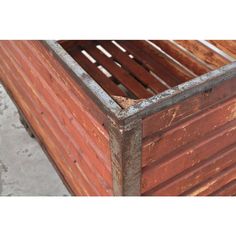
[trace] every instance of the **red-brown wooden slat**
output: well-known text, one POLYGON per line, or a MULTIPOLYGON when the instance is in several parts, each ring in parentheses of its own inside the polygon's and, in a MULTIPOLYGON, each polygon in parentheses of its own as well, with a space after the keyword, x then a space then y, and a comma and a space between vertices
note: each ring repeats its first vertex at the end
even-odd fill
MULTIPOLYGON (((183 172, 187 169, 191 168, 196 165, 200 162, 210 159, 210 157, 215 155, 227 146, 234 145, 236 138, 236 131, 234 128, 236 124, 236 121, 233 121, 217 130, 212 132, 205 136, 203 140, 198 140, 173 155, 168 156, 160 163, 153 165, 149 168, 144 168, 142 178, 142 193, 150 190, 164 182, 172 178, 171 182, 178 182, 172 179, 183 172)), ((191 180, 191 183, 194 183, 193 179, 190 180, 190 176, 188 174, 188 179, 184 180, 187 181, 191 180)), ((182 188, 186 187, 187 183, 185 182, 185 185, 182 185, 182 188)), ((164 190, 161 192, 159 190, 159 194, 162 193, 162 195, 164 190)), ((167 192, 171 193, 169 188, 167 192)), ((194 172, 193 170, 190 172, 194 172)))
POLYGON ((182 64, 197 75, 201 75, 206 73, 210 71, 211 69, 207 64, 200 60, 192 54, 180 47, 179 45, 172 41, 168 40, 152 40, 153 43, 159 47, 165 52, 182 64))
POLYGON ((196 165, 192 168, 187 169, 181 173, 165 182, 159 185, 150 191, 144 194, 147 195, 170 196, 177 196, 197 185, 206 179, 220 172, 227 167, 230 166, 236 162, 235 158, 233 158, 236 154, 235 144, 234 144, 222 150, 216 154, 208 158, 196 165))
MULTIPOLYGON (((61 76, 60 80, 51 81, 53 85, 52 85, 56 94, 59 95, 62 93, 68 94, 65 99, 63 95, 58 97, 59 101, 60 101, 66 105, 66 112, 68 108, 68 115, 70 114, 72 116, 68 117, 71 123, 74 123, 75 118, 81 126, 83 130, 86 130, 87 134, 87 139, 96 151, 98 156, 103 160, 105 165, 110 169, 110 164, 111 166, 109 155, 110 155, 109 148, 109 139, 107 131, 103 128, 104 120, 100 123, 95 120, 99 117, 90 116, 92 115, 87 111, 85 109, 80 103, 76 102, 77 97, 78 98, 79 94, 70 93, 70 90, 65 86, 61 76), (67 99, 70 98, 70 100, 67 99)), ((50 73, 51 67, 46 64, 43 68, 42 64, 39 64, 40 61, 48 61, 49 59, 46 54, 41 54, 37 53, 35 45, 30 45, 30 48, 24 48, 23 50, 30 53, 31 49, 34 54, 37 60, 33 60, 35 67, 38 66, 40 71, 46 75, 50 73)), ((56 75, 57 71, 52 71, 56 75)), ((46 82, 47 81, 47 77, 45 77, 46 82)), ((22 47, 19 44, 18 47, 22 47)), ((91 103, 90 107, 93 107, 91 103)), ((96 112, 97 116, 99 114, 96 112)))
MULTIPOLYGON (((28 76, 25 72, 21 71, 19 67, 17 66, 16 62, 13 62, 14 58, 12 54, 11 60, 13 60, 11 62, 15 69, 20 72, 21 82, 23 88, 29 88, 27 89, 28 93, 31 89, 34 93, 33 92, 30 97, 34 101, 38 100, 38 106, 41 106, 44 110, 44 116, 47 116, 50 120, 50 124, 53 130, 57 130, 57 135, 59 135, 62 140, 64 135, 64 137, 68 137, 63 141, 65 148, 66 146, 69 152, 70 150, 70 156, 74 158, 70 161, 72 161, 76 160, 80 165, 80 170, 89 180, 90 178, 94 180, 93 185, 91 185, 91 180, 87 182, 94 188, 97 189, 97 195, 98 193, 102 194, 103 188, 98 189, 96 188, 100 185, 99 184, 95 177, 92 176, 94 175, 90 175, 91 171, 88 167, 86 161, 83 161, 86 159, 81 158, 81 157, 78 150, 76 150, 75 146, 72 142, 71 137, 66 135, 65 128, 62 132, 62 130, 58 121, 55 115, 51 112, 49 107, 48 105, 48 101, 46 102, 41 98, 43 98, 40 93, 40 98, 37 94, 37 89, 34 84, 32 84, 31 80, 27 80, 28 76)), ((21 66, 23 62, 21 59, 21 66)), ((56 113, 56 111, 54 108, 54 112, 56 113)), ((16 53, 14 53, 15 57, 16 53)), ((19 84, 18 87, 19 89, 19 84)))
POLYGON ((165 68, 153 58, 148 54, 143 51, 143 49, 134 45, 133 41, 117 40, 119 41, 115 41, 124 48, 131 54, 135 57, 134 58, 141 62, 143 65, 153 72, 163 81, 169 86, 171 87, 175 86, 179 84, 179 81, 177 81, 177 78, 173 75, 165 68))
MULTIPOLYGON (((36 91, 41 91, 42 99, 41 97, 42 102, 46 96, 48 101, 44 103, 54 108, 55 113, 61 122, 66 132, 68 129, 68 136, 72 143, 75 147, 79 147, 79 151, 84 150, 81 156, 91 169, 95 165, 96 173, 97 177, 102 183, 106 180, 110 185, 110 188, 112 185, 109 171, 105 168, 104 163, 101 162, 101 159, 99 154, 94 151, 95 143, 92 143, 90 138, 80 123, 75 121, 70 115, 71 113, 62 101, 61 102, 60 96, 54 96, 62 93, 62 92, 54 93, 57 91, 57 87, 56 83, 53 83, 53 90, 49 79, 46 77, 41 78, 41 73, 47 74, 46 70, 40 69, 42 65, 38 63, 35 59, 33 64, 24 64, 28 71, 34 73, 29 75, 32 79, 32 81, 36 87, 36 91), (35 82, 33 74, 39 78, 35 82), (60 106, 56 109, 58 103, 60 106), (101 179, 100 175, 105 179, 101 179), (76 143, 73 141, 76 140, 76 143), (83 156, 86 155, 86 158, 83 156)), ((17 44, 16 51, 18 48, 25 52, 30 52, 29 47, 28 49, 23 45, 17 44)), ((13 55, 21 55, 21 58, 17 58, 24 63, 24 56, 21 51, 17 52, 13 55)), ((108 189, 108 186, 103 188, 108 189)), ((15 44, 11 45, 14 47, 15 44)), ((103 184, 107 185, 106 183, 103 184)))
MULTIPOLYGON (((46 103, 44 101, 43 106, 40 105, 42 100, 38 99, 34 97, 37 93, 38 86, 39 86, 41 82, 44 82, 44 80, 33 80, 35 76, 39 77, 38 76, 36 72, 37 72, 35 66, 38 62, 38 60, 34 58, 34 63, 29 66, 33 66, 34 67, 30 68, 23 72, 23 68, 27 68, 25 67, 30 65, 28 64, 30 63, 25 63, 26 57, 24 59, 22 58, 15 58, 17 54, 18 55, 16 51, 14 52, 12 47, 11 49, 8 44, 8 47, 3 47, 5 51, 7 48, 7 52, 11 55, 10 57, 11 58, 9 64, 10 64, 14 65, 10 67, 15 67, 14 71, 16 71, 20 73, 21 74, 15 77, 17 78, 21 78, 21 80, 15 79, 17 80, 15 83, 19 81, 19 85, 18 83, 17 86, 21 86, 25 89, 26 88, 27 89, 28 87, 28 92, 27 90, 21 93, 24 94, 30 94, 32 89, 33 93, 35 94, 31 94, 31 100, 34 101, 38 101, 38 105, 34 106, 32 103, 31 107, 36 107, 40 106, 44 109, 46 109, 45 107, 46 103), (27 72, 28 73, 34 73, 30 75, 23 74, 27 72), (32 80, 28 80, 29 76, 32 80), (15 54, 12 54, 11 56, 12 51, 15 54), (8 50, 8 48, 10 48, 9 51, 8 50), (26 85, 29 84, 30 82, 30 85, 26 85), (26 82, 27 84, 24 83, 26 82)), ((55 124, 56 126, 58 122, 52 121, 54 120, 49 120, 50 127, 54 130, 53 131, 57 130, 57 136, 58 134, 62 140, 61 148, 62 147, 66 147, 66 150, 70 151, 70 153, 74 153, 74 156, 78 155, 78 152, 71 152, 74 150, 72 146, 68 146, 69 144, 70 143, 67 144, 68 139, 64 140, 63 138, 64 132, 60 134, 60 127, 55 128, 55 124)), ((49 119, 51 119, 51 116, 50 116, 48 111, 45 111, 43 117, 40 111, 37 117, 42 117, 42 118, 46 117, 49 119)), ((49 75, 49 74, 40 70, 40 73, 44 73, 44 79, 48 79, 47 78, 51 81, 53 81, 49 75)), ((81 163, 82 159, 80 158, 79 157, 80 163, 81 161, 79 168, 80 168, 85 165, 85 162, 81 163)), ((46 97, 47 93, 43 94, 39 92, 39 96, 42 96, 46 97)), ((56 110, 53 111, 57 112, 57 110, 58 106, 56 105, 52 107, 56 110)), ((102 193, 101 191, 97 194, 103 194, 107 195, 107 191, 102 193)), ((72 162, 68 167, 72 165, 74 165, 72 167, 76 165, 76 163, 73 163, 73 159, 72 162)), ((17 44, 17 48, 21 48, 22 50, 22 46, 17 44)), ((90 174, 87 174, 92 171, 88 171, 86 175, 91 176, 90 174)), ((70 154, 69 153, 64 156, 70 156, 70 154)), ((50 105, 52 100, 48 101, 50 105)), ((63 115, 61 112, 59 116, 63 115)), ((28 42, 24 44, 30 44, 28 42)), ((41 92, 44 89, 40 89, 41 92)), ((54 84, 54 89, 56 85, 54 84)), ((27 55, 30 55, 28 52, 27 55)), ((38 56, 40 53, 36 55, 38 56)), ((56 93, 59 94, 61 93, 56 93)))
POLYGON ((231 56, 236 59, 236 41, 234 40, 209 40, 210 43, 216 46, 216 47, 220 49, 231 56))
POLYGON ((219 54, 208 47, 204 45, 199 41, 195 40, 176 40, 175 42, 183 47, 192 53, 197 57, 202 60, 206 63, 211 66, 212 69, 216 69, 217 68, 225 65, 231 62, 219 54))
POLYGON ((109 78, 100 71, 95 64, 94 64, 79 50, 75 51, 73 51, 71 55, 88 74, 108 93, 111 95, 122 96, 126 96, 126 94, 109 78))
POLYGON ((152 96, 153 94, 151 93, 139 82, 126 71, 122 68, 117 65, 111 58, 109 58, 100 51, 96 46, 95 42, 92 42, 90 45, 89 42, 86 42, 88 46, 87 45, 86 47, 84 42, 78 41, 78 45, 82 48, 84 49, 110 73, 118 80, 128 89, 139 98, 147 98, 152 96))
MULTIPOLYGON (((68 169, 67 166, 70 166, 72 163, 70 159, 63 158, 67 155, 60 147, 64 145, 55 137, 51 131, 49 126, 45 123, 43 123, 36 118, 41 113, 34 113, 34 110, 30 108, 31 103, 28 103, 26 97, 19 93, 21 90, 17 87, 16 89, 13 84, 12 77, 8 80, 7 76, 5 76, 4 81, 4 85, 8 87, 9 91, 14 95, 14 99, 17 101, 18 105, 23 111, 25 115, 30 121, 33 128, 38 126, 37 131, 37 137, 38 137, 45 142, 44 146, 48 154, 53 157, 53 160, 61 171, 64 173, 64 178, 69 184, 71 189, 73 189, 73 193, 77 195, 89 195, 85 188, 88 190, 87 182, 85 184, 83 177, 78 174, 75 168, 68 169), (78 181, 80 181, 80 185, 78 187, 78 181), (55 147, 52 149, 49 147, 55 147)), ((92 190, 90 193, 96 195, 92 190)), ((5 73, 0 69, 1 73, 5 73)))
MULTIPOLYGON (((11 62, 9 64, 9 60, 6 56, 4 52, 0 49, 1 53, 5 59, 4 63, 7 63, 15 70, 10 72, 10 69, 5 75, 6 79, 10 85, 9 87, 15 91, 13 95, 17 98, 19 96, 17 100, 20 104, 24 104, 23 107, 24 112, 28 113, 28 117, 32 122, 32 123, 36 125, 32 127, 37 128, 40 133, 41 127, 44 127, 45 134, 43 137, 45 141, 49 141, 49 146, 50 142, 54 148, 60 147, 60 154, 54 158, 60 162, 63 158, 66 162, 65 164, 71 167, 72 172, 67 176, 74 175, 81 180, 81 187, 79 191, 83 193, 83 194, 88 196, 87 191, 93 195, 97 195, 96 191, 86 181, 81 174, 76 168, 73 162, 70 158, 66 158, 68 154, 64 148, 65 145, 64 140, 61 139, 59 129, 57 133, 53 133, 54 124, 56 125, 55 121, 52 122, 51 117, 44 114, 42 117, 42 110, 45 110, 38 104, 39 100, 32 99, 32 94, 29 89, 27 91, 23 81, 19 81, 20 73, 11 62), (36 119, 36 124, 31 117, 41 117, 36 119), (11 75, 11 78, 7 79, 7 75, 11 75)), ((67 166, 62 165, 64 169, 67 166)), ((53 152, 54 154, 54 149, 51 149, 53 152)), ((7 66, 5 66, 6 71, 7 66)), ((47 142, 44 143, 47 145, 47 142)))
POLYGON ((236 80, 231 81, 225 81, 222 85, 215 87, 213 91, 212 90, 210 94, 206 93, 201 93, 188 99, 178 103, 148 117, 143 120, 143 138, 147 139, 156 134, 165 132, 165 130, 169 129, 173 126, 189 118, 197 115, 197 113, 201 112, 205 109, 209 109, 213 105, 218 103, 230 96, 236 95, 236 80))
POLYGON ((57 41, 66 51, 70 51, 71 49, 77 45, 77 41, 75 40, 59 40, 57 41))
POLYGON ((234 97, 229 99, 223 103, 219 104, 212 108, 199 114, 195 117, 188 120, 171 129, 164 133, 144 142, 143 147, 142 155, 143 161, 143 166, 149 165, 161 159, 166 155, 176 150, 182 146, 193 141, 202 137, 208 133, 231 121, 236 119, 235 109, 235 105, 236 97, 234 97))
POLYGON ((224 186, 230 182, 235 180, 236 178, 236 164, 226 168, 219 173, 214 176, 213 176, 208 179, 207 179, 202 183, 192 189, 188 191, 183 193, 182 195, 193 196, 206 196, 211 194, 218 189, 222 188, 224 186))
MULTIPOLYGON (((67 110, 67 106, 61 101, 60 97, 54 95, 62 93, 58 90, 56 85, 57 84, 53 83, 53 90, 50 82, 48 85, 48 79, 45 75, 42 79, 41 74, 46 74, 47 72, 41 68, 42 65, 38 63, 35 59, 33 64, 29 63, 25 64, 26 59, 24 54, 21 53, 20 49, 25 52, 31 52, 23 45, 16 45, 15 50, 19 50, 14 53, 14 54, 18 60, 22 62, 30 75, 28 76, 32 78, 32 81, 36 87, 36 91, 41 91, 41 95, 44 97, 41 99, 43 102, 45 97, 47 97, 47 104, 52 107, 56 107, 57 104, 60 104, 59 108, 54 110, 56 115, 58 113, 57 117, 61 120, 63 126, 69 133, 68 137, 72 140, 77 140, 75 146, 80 146, 81 149, 83 149, 85 154, 90 157, 91 161, 95 166, 97 173, 101 173, 103 178, 112 186, 109 170, 105 168, 104 164, 99 160, 98 155, 94 150, 94 144, 91 145, 90 137, 88 135, 78 122, 76 122, 70 115, 71 113, 67 110), (33 74, 39 78, 35 82, 33 74), (90 140, 88 141, 85 144, 85 140, 90 140)), ((14 52, 14 49, 12 47, 10 51, 14 52)), ((84 159, 88 162, 90 160, 87 158, 84 159)), ((12 44, 14 48, 15 44, 12 44)))
POLYGON ((174 76, 175 76, 177 80, 181 83, 181 82, 185 82, 197 76, 192 72, 187 69, 180 64, 179 64, 175 61, 169 57, 164 53, 160 50, 152 45, 147 41, 141 40, 136 40, 132 42, 135 46, 140 48, 156 61, 156 63, 158 63, 160 64, 174 76))
POLYGON ((236 192, 236 180, 234 180, 232 181, 223 187, 216 191, 211 194, 211 196, 231 196, 235 194, 236 192))
POLYGON ((160 82, 152 75, 139 64, 130 58, 127 54, 123 52, 116 46, 110 41, 105 40, 101 41, 100 39, 99 44, 109 52, 115 60, 117 60, 122 66, 124 68, 129 71, 144 84, 151 89, 156 92, 156 93, 161 92, 167 89, 167 87, 165 86, 160 82))

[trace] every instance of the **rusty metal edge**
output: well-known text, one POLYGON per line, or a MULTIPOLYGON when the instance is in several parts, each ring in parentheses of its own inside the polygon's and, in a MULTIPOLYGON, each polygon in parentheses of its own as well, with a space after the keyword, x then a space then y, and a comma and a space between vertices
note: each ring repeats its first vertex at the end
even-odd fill
POLYGON ((80 85, 81 85, 86 93, 90 95, 91 99, 95 102, 104 113, 108 114, 114 118, 114 119, 118 116, 116 116, 122 109, 118 103, 108 94, 103 89, 78 63, 64 50, 60 44, 55 41, 51 40, 47 40, 45 41, 41 41, 46 48, 52 51, 54 55, 62 64, 67 71, 71 74, 72 74, 72 78, 80 85))
POLYGON ((47 150, 47 149, 41 140, 37 135, 37 134, 33 128, 30 124, 30 123, 26 118, 23 111, 22 110, 18 105, 14 98, 14 97, 9 89, 5 86, 3 81, 0 80, 0 84, 2 84, 9 97, 10 97, 17 109, 19 113, 19 114, 24 120, 28 126, 30 130, 34 136, 41 147, 43 151, 52 165, 55 170, 62 181, 64 185, 67 189, 69 193, 73 196, 77 196, 76 195, 70 187, 62 173, 59 169, 51 156, 47 150))
POLYGON ((124 121, 127 123, 136 118, 143 118, 176 103, 186 99, 196 94, 204 91, 214 87, 225 80, 231 79, 235 76, 236 78, 236 62, 233 62, 227 65, 191 80, 169 89, 152 97, 133 105, 126 109, 122 109, 117 102, 98 85, 66 51, 55 41, 50 40, 48 41, 43 41, 44 45, 51 49, 54 53, 66 67, 69 71, 73 72, 75 80, 80 84, 86 87, 86 91, 92 95, 93 99, 99 106, 102 110, 109 113, 109 115, 121 123, 124 121))
POLYGON ((142 131, 142 120, 136 120, 128 125, 124 126, 117 119, 118 115, 122 109, 94 80, 90 77, 68 53, 55 41, 44 41, 43 43, 48 47, 66 68, 70 70, 74 74, 73 78, 84 88, 89 95, 93 95, 94 102, 108 115, 109 123, 108 127, 110 139, 109 137, 111 155, 113 187, 113 194, 116 196, 140 196, 141 166, 142 131))
POLYGON ((236 62, 234 62, 215 70, 210 72, 187 82, 181 84, 173 88, 167 90, 150 98, 140 102, 120 112, 119 113, 117 118, 123 121, 124 124, 128 124, 136 119, 142 119, 166 108, 177 103, 187 99, 197 94, 202 92, 206 92, 211 89, 215 87, 221 83, 227 80, 236 79, 236 62))
POLYGON ((109 131, 110 139, 111 158, 112 164, 113 191, 113 196, 140 196, 141 192, 141 172, 142 150, 142 119, 136 120, 127 126, 122 126, 110 119, 109 131))
POLYGON ((56 41, 47 41, 43 43, 53 51, 56 56, 68 70, 72 72, 77 82, 83 86, 93 99, 108 116, 109 120, 109 125, 110 145, 112 165, 113 190, 115 196, 136 196, 140 195, 141 167, 141 160, 142 156, 141 152, 142 144, 142 119, 177 103, 187 99, 199 93, 208 91, 224 81, 236 78, 236 62, 227 65, 172 88, 165 91, 150 98, 140 102, 126 109, 122 109, 74 60, 56 41))

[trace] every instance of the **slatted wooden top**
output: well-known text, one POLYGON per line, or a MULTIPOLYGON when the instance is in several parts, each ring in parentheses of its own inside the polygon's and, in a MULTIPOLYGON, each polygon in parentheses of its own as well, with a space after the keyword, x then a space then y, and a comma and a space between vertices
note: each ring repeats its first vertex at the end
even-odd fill
POLYGON ((236 41, 230 41, 212 40, 208 41, 188 40, 179 40, 175 41, 167 40, 153 40, 149 41, 141 40, 88 40, 68 41, 58 41, 64 48, 79 64, 109 95, 117 97, 123 97, 133 99, 145 99, 170 88, 225 65, 230 63, 236 60, 236 41))

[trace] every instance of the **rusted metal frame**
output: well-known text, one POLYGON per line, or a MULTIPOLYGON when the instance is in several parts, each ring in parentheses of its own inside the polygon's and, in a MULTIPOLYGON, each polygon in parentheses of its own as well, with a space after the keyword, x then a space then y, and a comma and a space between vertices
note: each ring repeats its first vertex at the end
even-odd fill
POLYGON ((6 87, 4 83, 0 78, 0 84, 2 84, 9 97, 10 97, 12 102, 13 102, 17 109, 20 117, 25 123, 28 128, 28 130, 26 129, 30 136, 32 134, 33 136, 37 141, 50 162, 60 178, 70 194, 73 196, 75 196, 75 194, 65 179, 65 178, 62 173, 59 169, 55 162, 47 150, 47 149, 33 128, 30 124, 30 123, 27 119, 23 111, 17 103, 14 98, 11 91, 6 87))
POLYGON ((44 44, 53 51, 53 52, 62 63, 68 71, 73 73, 73 78, 81 85, 85 88, 85 91, 91 95, 93 100, 98 104, 100 108, 120 124, 127 124, 132 121, 136 119, 140 119, 150 115, 176 103, 186 99, 197 94, 208 90, 216 86, 225 80, 232 79, 236 76, 236 62, 232 62, 232 63, 215 70, 191 80, 169 89, 150 98, 144 100, 126 109, 122 109, 117 102, 99 86, 78 64, 56 41, 44 41, 44 44))
POLYGON ((110 146, 112 166, 113 190, 115 196, 136 196, 140 195, 141 185, 141 160, 142 138, 142 121, 139 119, 123 125, 123 120, 118 120, 118 114, 121 112, 122 108, 97 84, 63 48, 55 41, 47 41, 43 43, 49 48, 65 67, 70 72, 73 74, 73 78, 84 88, 84 90, 94 101, 108 117, 109 121, 110 146))
POLYGON ((228 80, 236 78, 236 64, 235 62, 198 77, 192 80, 179 85, 138 103, 126 109, 122 109, 74 60, 59 44, 53 41, 47 41, 45 44, 49 47, 65 66, 74 76, 77 82, 84 87, 86 91, 106 114, 109 118, 109 127, 111 155, 112 161, 113 187, 114 195, 118 196, 127 195, 140 195, 141 167, 141 160, 142 156, 141 152, 142 144, 142 119, 175 104, 195 95, 203 92, 207 92, 222 82, 228 80))
POLYGON ((116 116, 122 109, 118 103, 110 96, 103 89, 71 56, 66 52, 60 44, 55 41, 50 40, 48 41, 42 41, 42 42, 48 49, 52 51, 52 52, 65 68, 72 76, 72 77, 84 90, 98 106, 105 114, 110 114, 108 115, 114 118, 116 117, 116 116))
POLYGON ((236 79, 236 62, 227 65, 203 75, 196 78, 187 82, 181 84, 173 88, 167 90, 152 97, 142 101, 124 110, 120 111, 117 118, 127 124, 137 119, 142 119, 166 108, 189 98, 199 93, 208 92, 215 87, 221 83, 227 80, 236 79))
POLYGON ((141 171, 142 149, 142 120, 138 119, 128 124, 124 125, 119 124, 116 120, 110 119, 109 131, 110 137, 110 143, 111 155, 112 167, 113 189, 113 194, 116 196, 139 196, 141 193, 141 171))

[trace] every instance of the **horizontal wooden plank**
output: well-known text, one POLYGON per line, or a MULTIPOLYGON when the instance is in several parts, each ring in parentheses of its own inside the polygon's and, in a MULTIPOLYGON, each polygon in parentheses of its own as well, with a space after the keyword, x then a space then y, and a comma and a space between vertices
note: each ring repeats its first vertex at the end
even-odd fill
POLYGON ((144 119, 143 122, 143 138, 147 138, 162 132, 183 121, 189 119, 205 109, 209 109, 213 105, 220 102, 230 96, 233 96, 236 92, 236 79, 232 80, 226 81, 214 88, 210 92, 204 93, 200 93, 185 100, 169 107, 144 119))
POLYGON ((182 194, 184 195, 195 196, 206 196, 211 194, 218 189, 219 189, 226 185, 230 182, 235 180, 236 178, 236 164, 233 165, 224 169, 223 171, 216 175, 211 177, 189 191, 188 191, 182 194))
POLYGON ((154 188, 148 192, 144 193, 146 195, 169 196, 177 196, 190 189, 206 179, 220 172, 225 168, 235 163, 236 161, 234 157, 236 154, 235 143, 218 152, 212 156, 208 158, 196 165, 192 168, 190 168, 171 178, 167 181, 154 188))
POLYGON ((143 145, 143 150, 142 154, 143 162, 143 166, 150 165, 150 164, 162 159, 168 154, 176 151, 184 145, 185 145, 203 137, 208 133, 233 120, 236 119, 235 106, 236 101, 236 97, 234 97, 229 99, 223 103, 217 105, 208 110, 203 112, 197 116, 182 123, 164 133, 160 135, 155 136, 152 140, 147 140, 143 145))
MULTIPOLYGON (((96 143, 88 136, 86 131, 81 126, 79 122, 72 117, 70 111, 67 110, 67 106, 61 102, 60 98, 55 95, 57 88, 55 83, 53 83, 53 90, 51 84, 47 84, 47 78, 43 72, 42 67, 35 65, 38 63, 28 63, 27 59, 21 51, 27 52, 26 48, 22 47, 15 47, 15 52, 14 49, 14 44, 11 50, 13 53, 17 60, 21 61, 21 65, 24 65, 25 71, 25 75, 29 78, 31 78, 32 83, 30 83, 30 87, 35 89, 36 95, 40 90, 40 95, 39 99, 42 104, 49 109, 53 108, 53 115, 59 120, 59 125, 63 127, 66 132, 67 130, 68 139, 73 143, 75 147, 79 148, 78 152, 82 152, 81 156, 87 155, 83 157, 93 170, 93 164, 95 167, 96 172, 101 174, 104 179, 108 183, 110 187, 112 186, 110 168, 110 166, 105 166, 103 162, 104 161, 102 152, 99 159, 99 153, 95 153, 96 147, 96 143), (21 48, 22 51, 18 50, 21 48)), ((107 149, 107 160, 109 153, 107 149)), ((89 129, 89 125, 87 128, 89 129)))
MULTIPOLYGON (((71 90, 65 86, 63 81, 59 80, 54 81, 50 79, 51 75, 48 79, 45 75, 45 80, 49 82, 49 86, 53 87, 58 99, 66 106, 66 110, 68 110, 69 119, 72 124, 76 121, 81 125, 86 132, 88 136, 90 136, 89 140, 96 149, 96 147, 100 148, 95 150, 102 155, 99 156, 104 156, 109 157, 109 139, 107 131, 104 127, 104 123, 97 122, 96 119, 97 117, 93 115, 86 111, 82 103, 77 101, 77 97, 69 91, 71 90), (67 96, 60 96, 61 92, 67 94, 67 96)), ((50 67, 45 67, 40 70, 46 74, 44 75, 50 74, 50 67)), ((108 168, 110 165, 110 158, 103 158, 108 168)), ((39 67, 43 65, 38 64, 37 60, 34 60, 34 65, 39 67)), ((46 58, 37 56, 38 60, 46 60, 46 58)))
POLYGON ((212 193, 211 192, 211 196, 231 196, 235 194, 236 194, 236 180, 233 180, 233 181, 227 184, 223 187, 216 191, 212 193))
POLYGON ((73 190, 74 193, 78 195, 88 195, 88 192, 93 195, 96 195, 96 193, 88 184, 84 179, 82 175, 80 175, 72 163, 71 159, 65 158, 67 155, 63 148, 63 144, 60 139, 54 135, 51 129, 50 125, 48 125, 48 121, 43 118, 38 120, 37 117, 40 117, 41 111, 35 105, 28 96, 22 95, 26 92, 20 87, 15 88, 16 84, 12 79, 14 74, 8 73, 11 71, 6 69, 8 66, 5 60, 1 65, 5 67, 4 69, 0 66, 1 75, 4 77, 3 82, 5 86, 9 89, 14 96, 19 106, 24 113, 26 117, 30 122, 33 127, 37 127, 37 134, 41 141, 45 144, 46 149, 53 158, 62 172, 64 177, 68 182, 73 190), (81 183, 78 187, 78 180, 81 183), (68 168, 69 165, 72 168, 68 168))
MULTIPOLYGON (((159 195, 164 195, 168 194, 173 195, 179 195, 183 191, 195 184, 202 179, 206 177, 206 175, 211 174, 210 169, 213 168, 212 171, 214 171, 221 166, 219 165, 225 166, 220 162, 226 162, 225 158, 221 161, 222 157, 220 152, 227 146, 235 145, 236 135, 236 121, 233 121, 205 136, 203 140, 198 141, 191 145, 184 148, 174 155, 167 157, 160 163, 149 168, 144 168, 142 176, 142 193, 149 191, 159 195), (219 158, 214 158, 218 153, 220 153, 219 158), (160 185, 163 183, 164 187, 160 185)), ((230 158, 229 161, 234 160, 230 158)), ((231 146, 230 153, 232 150, 231 146)))
MULTIPOLYGON (((19 73, 18 77, 21 78, 19 84, 19 81, 15 82, 17 84, 17 88, 19 91, 23 91, 25 97, 27 92, 27 99, 28 97, 27 103, 31 98, 32 104, 29 109, 32 109, 32 106, 37 107, 41 110, 37 115, 40 117, 46 117, 46 118, 48 122, 48 126, 50 126, 55 135, 60 139, 61 139, 61 145, 63 144, 67 149, 67 157, 71 158, 71 162, 74 166, 78 161, 80 165, 80 172, 89 179, 91 178, 95 181, 94 185, 91 185, 89 181, 88 182, 92 188, 96 189, 96 195, 102 194, 103 190, 104 189, 96 185, 100 183, 98 183, 95 176, 91 175, 89 168, 83 158, 81 158, 80 154, 76 148, 67 132, 65 132, 65 129, 62 129, 58 121, 47 106, 45 102, 43 100, 42 102, 42 97, 37 97, 37 92, 29 81, 24 79, 28 77, 26 76, 22 70, 18 67, 17 68, 17 64, 14 64, 13 59, 15 55, 11 54, 11 66, 19 73)), ((4 47, 4 50, 6 50, 6 47, 4 47)))
POLYGON ((77 80, 73 78, 73 75, 53 56, 52 52, 47 49, 42 43, 35 41, 25 41, 30 44, 31 48, 37 57, 41 58, 40 60, 47 62, 44 65, 53 77, 57 77, 57 81, 63 84, 65 89, 66 89, 71 97, 76 101, 77 99, 82 102, 78 104, 89 114, 94 118, 94 122, 100 123, 100 128, 103 132, 108 134, 107 125, 107 116, 95 102, 90 95, 90 93, 87 93, 77 80))
MULTIPOLYGON (((43 70, 39 72, 40 66, 39 60, 35 60, 32 52, 31 58, 39 63, 27 63, 27 57, 23 54, 21 50, 26 51, 28 56, 31 54, 27 51, 24 44, 18 45, 10 43, 6 43, 2 52, 9 64, 15 68, 14 72, 19 74, 14 75, 14 81, 18 77, 17 86, 17 88, 25 90, 22 94, 28 93, 31 97, 31 101, 36 102, 29 107, 33 107, 43 109, 43 113, 36 114, 40 117, 46 117, 48 124, 52 130, 61 140, 66 149, 66 154, 72 163, 66 168, 71 168, 71 165, 80 173, 90 186, 96 186, 96 191, 90 194, 95 195, 105 195, 109 194, 108 188, 101 185, 103 181, 97 174, 98 173, 91 171, 95 162, 97 167, 100 166, 96 155, 91 164, 89 162, 88 156, 91 156, 93 150, 88 148, 88 143, 85 143, 85 139, 80 136, 80 132, 85 137, 87 136, 83 134, 83 127, 82 130, 80 124, 70 119, 69 114, 66 107, 57 96, 61 96, 62 94, 58 93, 50 87, 50 81, 53 82, 53 87, 57 88, 58 84, 56 84, 48 74, 44 74, 44 79, 42 74, 43 70), (79 133, 75 133, 76 129, 71 128, 76 125, 77 130, 80 127, 79 133), (76 149, 79 145, 82 150, 76 149), (7 59, 7 55, 11 55, 7 59), (91 183, 88 183, 89 178, 91 183), (80 141, 78 143, 74 140, 80 141), (87 157, 83 158, 85 154, 87 157), (94 185, 91 185, 92 181, 94 185), (53 106, 53 111, 51 110, 53 106), (47 98, 47 101, 44 99, 47 98)), ((107 169, 101 174, 108 174, 107 169)), ((107 179, 107 180, 111 180, 111 173, 107 179)), ((8 73, 12 75, 9 70, 8 73)), ((30 99, 26 101, 29 102, 30 99)))

